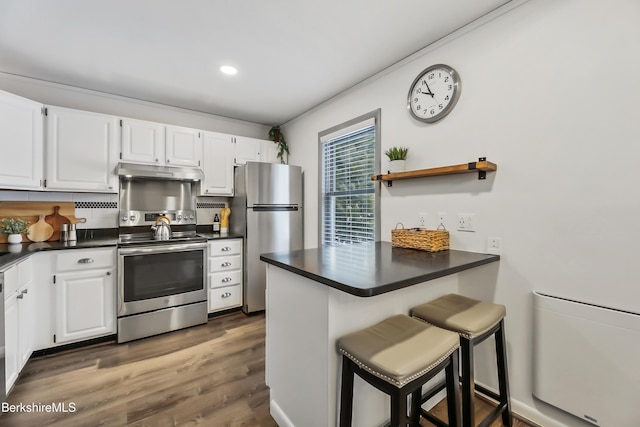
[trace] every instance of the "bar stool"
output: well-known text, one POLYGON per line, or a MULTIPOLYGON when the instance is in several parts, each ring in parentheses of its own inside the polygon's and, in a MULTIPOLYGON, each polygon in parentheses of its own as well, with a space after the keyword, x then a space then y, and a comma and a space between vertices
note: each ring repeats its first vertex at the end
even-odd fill
MULTIPOLYGON (((497 401, 498 405, 479 425, 487 426, 501 415, 503 424, 511 427, 513 422, 511 413, 504 329, 505 306, 481 301, 455 294, 449 294, 428 303, 415 307, 411 311, 411 315, 418 319, 441 328, 456 332, 460 335, 461 357, 462 406, 463 414, 462 418, 464 427, 476 427, 474 413, 474 390, 497 401), (493 335, 495 336, 499 388, 499 394, 474 383, 474 366, 473 347, 493 335)), ((444 388, 442 382, 423 395, 423 400, 428 399, 444 388)))
POLYGON ((419 321, 401 313, 388 318, 368 328, 344 336, 338 340, 338 349, 342 355, 342 376, 340 414, 340 427, 351 427, 352 413, 354 373, 368 383, 391 397, 391 427, 407 426, 419 427, 422 385, 444 369, 446 376, 445 385, 447 392, 449 426, 461 426, 458 372, 458 357, 459 339, 457 334, 419 321), (410 393, 411 397, 410 415, 407 415, 407 398, 410 393))

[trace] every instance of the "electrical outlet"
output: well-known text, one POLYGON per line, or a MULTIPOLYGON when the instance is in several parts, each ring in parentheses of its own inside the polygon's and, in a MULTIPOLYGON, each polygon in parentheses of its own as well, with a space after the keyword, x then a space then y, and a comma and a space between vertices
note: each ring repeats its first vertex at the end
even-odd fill
POLYGON ((446 212, 438 212, 437 215, 438 219, 437 222, 437 226, 438 228, 441 224, 446 230, 446 212))
POLYGON ((497 237, 488 237, 487 242, 487 252, 491 254, 500 254, 501 250, 501 239, 497 237))
POLYGON ((426 219, 427 213, 425 212, 420 212, 419 215, 419 227, 424 228, 426 227, 426 219))
POLYGON ((475 214, 458 214, 457 225, 457 230, 462 231, 467 231, 471 232, 475 231, 475 214))

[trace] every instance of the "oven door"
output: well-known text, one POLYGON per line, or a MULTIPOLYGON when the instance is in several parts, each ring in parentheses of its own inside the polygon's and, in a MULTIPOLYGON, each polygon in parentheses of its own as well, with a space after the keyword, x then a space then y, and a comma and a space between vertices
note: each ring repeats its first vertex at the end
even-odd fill
POLYGON ((206 301, 207 297, 205 283, 206 242, 199 243, 167 244, 159 244, 148 246, 118 248, 118 316, 124 316, 197 302, 206 301))

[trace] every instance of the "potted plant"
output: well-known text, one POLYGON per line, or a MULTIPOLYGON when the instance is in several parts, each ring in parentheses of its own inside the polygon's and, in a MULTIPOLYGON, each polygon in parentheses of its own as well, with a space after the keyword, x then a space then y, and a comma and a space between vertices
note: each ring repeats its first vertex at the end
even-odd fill
POLYGON ((405 171, 405 163, 408 151, 408 148, 404 147, 395 147, 395 146, 386 150, 384 153, 388 158, 389 160, 388 172, 392 172, 405 171))
POLYGON ((7 239, 8 243, 13 244, 22 242, 22 234, 26 233, 28 228, 29 222, 22 219, 6 218, 2 218, 2 224, 0 229, 0 233, 8 235, 7 239))
POLYGON ((285 158, 285 153, 287 156, 287 160, 289 153, 289 149, 281 130, 279 126, 273 126, 270 130, 268 135, 271 140, 276 144, 278 149, 277 156, 280 160, 282 164, 286 164, 287 162, 285 158))

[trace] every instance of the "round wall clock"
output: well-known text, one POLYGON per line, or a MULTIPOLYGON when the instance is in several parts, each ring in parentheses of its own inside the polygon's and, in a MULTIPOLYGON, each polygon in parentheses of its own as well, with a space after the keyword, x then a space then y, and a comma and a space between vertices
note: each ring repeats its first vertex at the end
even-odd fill
POLYGON ((459 97, 461 89, 459 74, 452 68, 446 65, 438 64, 429 67, 420 73, 411 85, 408 96, 407 106, 412 116, 416 119, 428 123, 433 123, 443 118, 451 112, 459 97))

